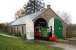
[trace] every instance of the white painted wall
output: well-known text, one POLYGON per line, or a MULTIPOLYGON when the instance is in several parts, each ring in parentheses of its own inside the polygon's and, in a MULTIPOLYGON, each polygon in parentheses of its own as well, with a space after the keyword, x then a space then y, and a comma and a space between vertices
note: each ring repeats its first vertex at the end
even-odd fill
POLYGON ((54 17, 53 17, 49 20, 48 25, 49 27, 52 26, 52 31, 54 34, 54 17))
POLYGON ((29 40, 34 40, 34 25, 32 21, 31 21, 27 23, 26 24, 26 38, 29 40))

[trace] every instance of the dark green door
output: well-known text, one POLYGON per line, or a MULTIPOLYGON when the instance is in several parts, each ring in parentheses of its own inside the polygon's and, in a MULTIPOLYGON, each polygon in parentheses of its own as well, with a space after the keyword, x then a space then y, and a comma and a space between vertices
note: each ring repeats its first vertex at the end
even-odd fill
POLYGON ((59 38, 63 38, 63 33, 62 35, 63 30, 63 26, 61 18, 58 16, 57 15, 54 19, 54 30, 55 36, 59 38))

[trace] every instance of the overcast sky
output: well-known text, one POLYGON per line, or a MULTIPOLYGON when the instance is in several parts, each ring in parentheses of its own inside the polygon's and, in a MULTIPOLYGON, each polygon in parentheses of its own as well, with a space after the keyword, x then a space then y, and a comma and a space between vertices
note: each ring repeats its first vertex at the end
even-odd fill
MULTIPOLYGON (((28 0, 0 0, 0 23, 5 22, 10 22, 14 20, 15 18, 15 12, 19 9, 26 3, 27 3, 28 0)), ((74 0, 44 0, 44 1, 46 5, 49 4, 51 5, 51 7, 55 12, 60 11, 64 11, 71 15, 71 19, 72 21, 71 22, 75 24, 76 22, 76 13, 75 15, 76 11, 76 7, 75 4, 76 6, 76 1, 74 0)))

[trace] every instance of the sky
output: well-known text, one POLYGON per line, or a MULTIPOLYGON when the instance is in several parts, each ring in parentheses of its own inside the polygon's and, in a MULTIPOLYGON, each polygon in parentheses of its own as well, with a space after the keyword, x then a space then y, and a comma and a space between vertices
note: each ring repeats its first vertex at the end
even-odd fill
MULTIPOLYGON (((10 22, 14 20, 15 20, 15 14, 18 9, 22 8, 24 4, 26 4, 28 0, 0 0, 0 23, 10 22)), ((75 4, 76 6, 76 1, 74 0, 44 0, 45 4, 46 5, 50 4, 52 9, 56 12, 64 12, 62 11, 66 12, 71 15, 70 19, 71 17, 71 22, 74 24, 76 24, 76 13, 75 15, 76 11, 76 7, 75 4)))

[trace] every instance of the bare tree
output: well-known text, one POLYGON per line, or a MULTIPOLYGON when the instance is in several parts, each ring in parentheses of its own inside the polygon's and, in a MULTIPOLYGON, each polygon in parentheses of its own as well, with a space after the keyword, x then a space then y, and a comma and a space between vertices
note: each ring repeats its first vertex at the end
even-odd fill
POLYGON ((71 22, 71 17, 70 19, 71 15, 68 13, 63 11, 63 12, 58 11, 59 16, 65 21, 63 22, 67 22, 65 23, 70 24, 71 22))
POLYGON ((26 6, 25 5, 23 6, 23 7, 16 11, 15 15, 16 19, 17 19, 26 15, 26 6), (25 10, 24 7, 24 6, 25 6, 25 10))

